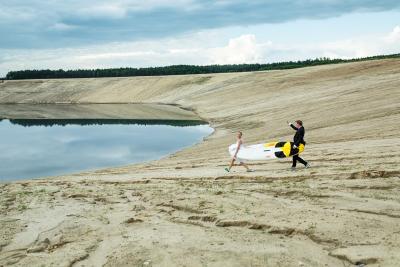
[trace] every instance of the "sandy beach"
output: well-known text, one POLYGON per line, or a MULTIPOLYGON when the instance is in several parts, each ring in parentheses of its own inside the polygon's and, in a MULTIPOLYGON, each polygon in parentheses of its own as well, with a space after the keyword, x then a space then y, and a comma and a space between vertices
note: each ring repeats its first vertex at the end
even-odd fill
POLYGON ((120 109, 90 110, 90 104, 164 104, 165 108, 150 118, 162 118, 165 111, 169 118, 193 118, 191 111, 214 128, 215 132, 200 143, 157 161, 81 173, 0 184, 0 266, 331 266, 351 266, 362 262, 368 266, 400 266, 400 60, 392 59, 265 72, 147 77, 6 81, 0 84, 0 113, 9 117, 29 117, 31 107, 37 107, 35 114, 43 118, 79 117, 81 111, 109 118, 126 118, 132 116, 149 116, 145 111, 139 114, 122 105, 120 109), (249 163, 256 172, 248 173, 238 167, 228 174, 224 170, 229 161, 228 146, 235 142, 235 131, 242 130, 247 144, 279 140, 291 140, 294 133, 287 125, 286 120, 304 120, 307 145, 303 155, 313 167, 290 172, 291 159, 249 163), (55 115, 43 111, 38 104, 57 104, 69 105, 86 104, 55 115), (182 112, 169 111, 169 105, 183 107, 182 112))

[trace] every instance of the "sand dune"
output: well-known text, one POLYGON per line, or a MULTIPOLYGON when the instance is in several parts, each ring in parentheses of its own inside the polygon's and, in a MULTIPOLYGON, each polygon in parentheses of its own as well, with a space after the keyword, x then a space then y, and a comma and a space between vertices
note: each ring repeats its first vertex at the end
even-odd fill
POLYGON ((400 88, 400 60, 374 61, 267 72, 155 77, 10 81, 0 84, 0 103, 24 103, 29 105, 44 103, 157 103, 178 105, 195 112, 217 130, 203 142, 159 161, 38 180, 1 184, 0 255, 0 265, 33 266, 209 266, 347 266, 361 262, 371 266, 399 266, 400 262, 400 88), (241 129, 247 143, 291 139, 293 133, 285 121, 299 119, 305 122, 307 146, 303 156, 312 163, 312 168, 291 173, 289 159, 253 163, 254 173, 246 173, 239 168, 228 174, 223 169, 229 159, 226 146, 234 142, 234 132, 241 129))

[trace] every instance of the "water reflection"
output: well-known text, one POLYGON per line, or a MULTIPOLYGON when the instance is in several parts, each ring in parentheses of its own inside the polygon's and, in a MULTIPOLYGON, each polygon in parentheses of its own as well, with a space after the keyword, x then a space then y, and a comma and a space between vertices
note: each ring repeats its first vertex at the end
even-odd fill
POLYGON ((63 174, 98 168, 121 165, 157 159, 200 141, 212 132, 212 128, 197 121, 148 121, 126 120, 0 120, 0 127, 0 177, 0 181, 4 181, 63 174))
POLYGON ((177 126, 181 127, 203 125, 207 123, 199 120, 147 120, 125 119, 12 119, 8 120, 13 124, 24 126, 56 126, 79 125, 83 126, 90 125, 108 125, 119 124, 142 125, 162 125, 177 126))

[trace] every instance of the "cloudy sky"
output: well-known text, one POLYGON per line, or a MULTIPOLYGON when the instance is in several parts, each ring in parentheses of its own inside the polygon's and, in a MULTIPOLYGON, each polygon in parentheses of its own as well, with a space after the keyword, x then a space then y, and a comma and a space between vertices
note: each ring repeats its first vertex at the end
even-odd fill
POLYGON ((58 69, 161 66, 176 64, 201 64, 260 63, 313 58, 322 56, 348 58, 400 52, 400 0, 394 0, 203 0, 62 0, 0 0, 0 77, 5 75, 10 70, 51 68, 58 69))

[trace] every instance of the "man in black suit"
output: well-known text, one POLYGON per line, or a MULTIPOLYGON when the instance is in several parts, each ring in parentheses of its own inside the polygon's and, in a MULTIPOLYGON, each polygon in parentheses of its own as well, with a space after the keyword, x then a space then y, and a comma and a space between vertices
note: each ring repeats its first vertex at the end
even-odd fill
MULTIPOLYGON (((303 126, 303 122, 301 120, 297 120, 295 125, 292 125, 294 124, 288 122, 289 126, 295 130, 296 132, 295 136, 294 134, 293 143, 294 141, 293 149, 299 148, 300 144, 306 145, 305 144, 304 138, 305 130, 303 126)), ((292 168, 293 172, 295 170, 297 161, 298 161, 304 165, 305 165, 306 169, 310 167, 309 163, 308 163, 297 155, 294 155, 293 158, 292 168)))

